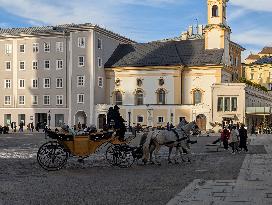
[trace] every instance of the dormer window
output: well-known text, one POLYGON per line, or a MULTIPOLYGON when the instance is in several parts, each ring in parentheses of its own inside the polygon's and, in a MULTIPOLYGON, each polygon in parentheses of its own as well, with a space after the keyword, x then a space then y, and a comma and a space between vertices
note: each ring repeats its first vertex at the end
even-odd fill
POLYGON ((218 6, 216 5, 215 4, 212 8, 212 17, 218 17, 219 16, 218 13, 218 6))
POLYGON ((143 83, 141 79, 137 79, 137 86, 140 87, 141 87, 143 83))

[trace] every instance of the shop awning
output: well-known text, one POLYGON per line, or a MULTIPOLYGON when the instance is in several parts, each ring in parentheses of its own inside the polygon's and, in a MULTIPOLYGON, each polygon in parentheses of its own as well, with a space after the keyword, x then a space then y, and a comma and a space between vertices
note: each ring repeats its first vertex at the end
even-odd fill
POLYGON ((261 116, 267 115, 271 115, 271 107, 247 107, 246 110, 246 114, 251 115, 263 115, 261 116))

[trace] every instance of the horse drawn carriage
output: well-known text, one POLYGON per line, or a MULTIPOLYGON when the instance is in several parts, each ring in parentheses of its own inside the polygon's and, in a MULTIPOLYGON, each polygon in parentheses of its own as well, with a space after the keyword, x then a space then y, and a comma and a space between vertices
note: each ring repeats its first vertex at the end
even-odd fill
POLYGON ((135 159, 140 159, 142 156, 142 152, 141 147, 133 147, 129 145, 126 141, 120 141, 116 135, 116 131, 98 132, 93 133, 89 132, 74 133, 71 129, 67 130, 63 133, 48 131, 47 136, 51 139, 42 145, 39 149, 37 155, 37 160, 40 166, 44 169, 50 171, 60 170, 66 164, 69 157, 78 157, 79 162, 83 162, 83 160, 93 154, 103 145, 107 146, 106 154, 106 158, 109 163, 114 166, 125 167, 130 167, 134 163, 135 159))

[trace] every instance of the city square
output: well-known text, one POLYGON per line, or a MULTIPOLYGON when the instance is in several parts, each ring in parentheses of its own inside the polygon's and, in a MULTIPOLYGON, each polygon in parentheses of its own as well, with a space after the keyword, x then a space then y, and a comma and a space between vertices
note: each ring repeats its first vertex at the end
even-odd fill
MULTIPOLYGON (((252 158, 263 158, 262 170, 266 164, 266 171, 261 170, 267 174, 271 167, 265 159, 269 159, 269 151, 270 141, 269 136, 261 136, 255 137, 251 140, 254 145, 249 146, 249 153, 241 153, 234 155, 230 152, 222 149, 218 152, 206 149, 205 145, 213 141, 218 137, 198 137, 198 143, 192 146, 192 163, 167 164, 167 150, 163 149, 160 154, 161 156, 162 165, 143 165, 140 161, 129 168, 124 168, 112 167, 106 162, 104 150, 99 150, 96 154, 85 160, 84 164, 79 163, 76 159, 69 159, 67 165, 61 170, 53 172, 48 172, 42 169, 37 163, 36 156, 39 146, 45 142, 44 134, 33 133, 27 134, 17 134, 1 135, 0 139, 1 145, 0 151, 1 169, 0 180, 1 184, 0 193, 0 204, 168 204, 181 204, 180 201, 192 200, 185 204, 210 204, 211 201, 220 202, 223 198, 213 197, 212 193, 208 194, 193 195, 196 190, 192 187, 190 193, 186 192, 186 187, 194 186, 202 186, 197 183, 192 182, 199 181, 204 184, 212 182, 223 181, 232 183, 236 182, 243 164, 247 160, 252 160, 252 158), (175 198, 184 188, 185 188, 185 194, 175 198)), ((259 172, 250 174, 250 178, 254 186, 254 176, 257 183, 262 183, 257 187, 260 188, 263 184, 263 175, 259 172)), ((257 200, 268 200, 267 204, 272 201, 264 195, 257 200)), ((267 194, 271 188, 265 186, 267 194)), ((250 196, 250 193, 245 192, 241 197, 246 195, 250 196)), ((243 199, 245 202, 248 198, 243 199)))
POLYGON ((107 0, 97 1, 81 0, 77 1, 47 0, 0 0, 0 199, 0 205, 143 205, 272 205, 272 58, 271 27, 272 9, 270 0, 203 0, 199 1, 179 0, 107 0))

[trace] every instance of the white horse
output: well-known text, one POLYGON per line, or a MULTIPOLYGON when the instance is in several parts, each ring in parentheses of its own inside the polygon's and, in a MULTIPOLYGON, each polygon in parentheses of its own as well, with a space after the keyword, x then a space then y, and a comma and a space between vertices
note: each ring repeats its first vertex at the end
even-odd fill
MULTIPOLYGON (((150 162, 153 163, 152 158, 152 152, 155 151, 155 159, 156 163, 160 164, 158 161, 158 154, 160 149, 162 145, 169 147, 169 149, 168 162, 171 163, 171 154, 172 150, 175 146, 176 152, 174 159, 176 164, 177 162, 177 157, 179 152, 181 156, 183 161, 185 161, 183 158, 183 152, 187 153, 185 154, 190 154, 190 144, 193 142, 190 139, 191 131, 193 131, 193 133, 198 133, 199 129, 195 121, 187 124, 185 124, 182 122, 178 125, 176 129, 168 131, 169 130, 157 130, 149 132, 145 137, 145 142, 141 142, 143 143, 143 161, 145 164, 148 160, 148 156, 150 155, 150 162)), ((190 161, 189 157, 187 161, 190 161)))

